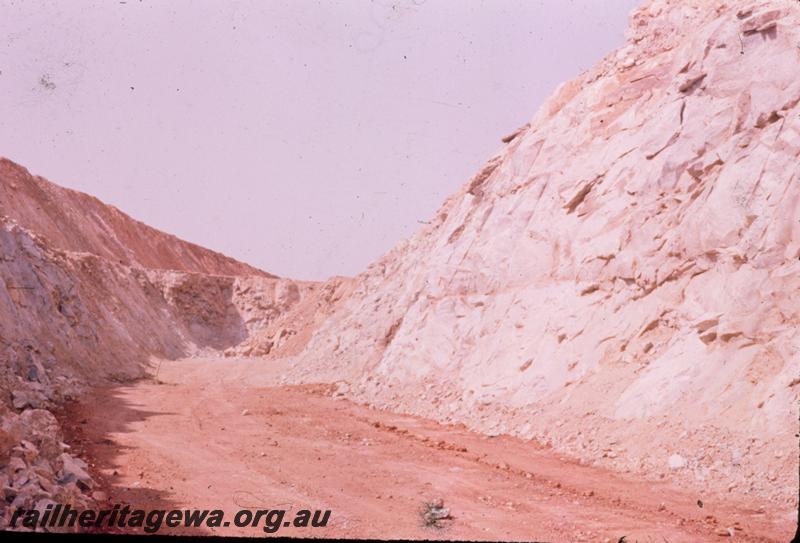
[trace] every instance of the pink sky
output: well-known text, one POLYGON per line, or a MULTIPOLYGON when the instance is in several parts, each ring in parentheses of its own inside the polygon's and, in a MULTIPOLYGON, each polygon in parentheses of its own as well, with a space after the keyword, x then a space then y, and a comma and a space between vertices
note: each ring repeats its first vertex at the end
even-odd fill
POLYGON ((149 224, 280 275, 306 280, 354 274, 415 230, 501 145, 499 139, 530 119, 543 99, 561 82, 575 76, 622 43, 628 13, 638 2, 631 0, 466 1, 400 0, 392 2, 230 1, 0 2, 0 153, 58 184, 90 193, 149 224))

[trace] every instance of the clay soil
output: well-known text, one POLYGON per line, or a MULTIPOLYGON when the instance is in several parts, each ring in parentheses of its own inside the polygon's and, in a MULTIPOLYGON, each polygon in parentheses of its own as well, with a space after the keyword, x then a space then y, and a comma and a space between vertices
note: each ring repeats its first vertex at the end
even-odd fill
MULTIPOLYGON (((121 503, 144 509, 196 508, 223 509, 229 519, 240 509, 331 509, 327 528, 282 528, 275 535, 311 537, 577 541, 669 541, 725 541, 733 527, 735 541, 789 541, 794 525, 785 514, 723 496, 705 495, 671 487, 668 482, 642 482, 572 462, 535 443, 502 436, 491 437, 413 417, 374 410, 331 395, 330 386, 278 386, 281 364, 255 360, 193 359, 162 363, 156 378, 95 389, 61 414, 75 452, 89 459, 96 479, 109 504, 121 503), (438 527, 426 527, 421 514, 425 502, 441 497, 453 516, 438 527)), ((263 536, 262 528, 163 529, 161 533, 263 536)))

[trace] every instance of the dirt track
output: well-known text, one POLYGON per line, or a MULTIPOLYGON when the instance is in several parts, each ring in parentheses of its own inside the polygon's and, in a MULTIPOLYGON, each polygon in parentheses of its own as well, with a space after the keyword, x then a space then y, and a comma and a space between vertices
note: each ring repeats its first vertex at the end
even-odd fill
MULTIPOLYGON (((756 504, 725 503, 715 497, 689 494, 662 483, 633 482, 604 471, 571 463, 534 444, 502 436, 493 438, 411 417, 374 410, 332 397, 326 387, 275 387, 281 366, 252 360, 195 359, 163 364, 156 379, 96 390, 80 404, 72 405, 65 420, 76 450, 92 460, 95 476, 109 495, 109 503, 128 503, 137 508, 222 508, 228 517, 241 508, 330 509, 332 513, 328 528, 280 529, 276 535, 318 537, 539 540, 554 541, 616 541, 625 534, 627 541, 724 541, 729 527, 736 528, 734 540, 788 541, 794 527, 786 512, 759 512, 756 504), (455 517, 440 528, 423 527, 420 511, 424 501, 441 496, 455 517)), ((217 535, 264 535, 260 528, 217 528, 217 535)))

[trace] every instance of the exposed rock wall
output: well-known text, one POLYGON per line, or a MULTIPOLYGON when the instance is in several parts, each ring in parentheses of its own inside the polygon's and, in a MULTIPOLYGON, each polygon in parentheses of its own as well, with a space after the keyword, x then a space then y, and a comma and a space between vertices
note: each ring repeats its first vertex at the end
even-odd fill
POLYGON ((295 366, 298 378, 306 380, 349 380, 349 396, 376 405, 469 425, 480 430, 536 438, 583 460, 698 486, 726 485, 731 492, 763 496, 796 507, 800 324, 800 77, 800 5, 791 1, 715 2, 697 1, 651 1, 632 15, 628 43, 575 80, 563 85, 462 190, 447 200, 429 226, 387 254, 356 279, 352 294, 319 328, 295 366))
POLYGON ((23 228, 7 218, 0 217, 0 344, 36 350, 48 358, 52 366, 87 379, 91 377, 123 380, 141 376, 151 357, 172 358, 191 355, 204 350, 220 351, 236 347, 280 317, 285 317, 313 291, 315 284, 262 276, 229 276, 146 269, 122 264, 88 253, 75 253, 50 247, 47 240, 23 228))
MULTIPOLYGON (((185 329, 187 338, 200 350, 246 356, 254 354, 251 343, 256 337, 263 338, 267 330, 272 330, 281 323, 287 324, 277 332, 284 335, 296 333, 289 323, 295 323, 302 320, 303 306, 316 301, 317 283, 296 281, 259 276, 215 276, 202 274, 155 270, 148 270, 147 276, 160 291, 173 321, 185 329)), ((262 349, 258 354, 277 356, 281 351, 274 342, 261 339, 262 349)))
MULTIPOLYGON (((234 348, 230 348, 225 351, 226 356, 258 356, 276 358, 293 356, 302 353, 316 330, 328 319, 334 317, 339 307, 348 297, 354 285, 353 278, 335 277, 323 283, 304 283, 298 291, 299 297, 297 303, 278 312, 272 311, 268 314, 274 315, 273 319, 253 331, 246 340, 234 348)), ((290 290, 288 293, 294 298, 295 294, 290 290)), ((263 309, 256 314, 263 315, 263 309)))
POLYGON ((0 167, 0 383, 0 528, 6 525, 14 509, 36 507, 42 511, 53 502, 84 506, 92 500, 93 483, 86 464, 72 455, 53 411, 66 400, 78 399, 87 385, 140 378, 155 359, 183 357, 202 352, 233 349, 303 302, 312 284, 283 280, 153 230, 87 196, 57 187, 4 160, 0 167), (185 269, 233 271, 248 275, 210 275, 185 269), (21 191, 25 196, 8 201, 6 195, 21 191), (175 269, 169 270, 143 268, 143 263, 175 269), (18 218, 27 223, 28 228, 19 225, 18 218), (151 243, 157 251, 148 252, 151 243))

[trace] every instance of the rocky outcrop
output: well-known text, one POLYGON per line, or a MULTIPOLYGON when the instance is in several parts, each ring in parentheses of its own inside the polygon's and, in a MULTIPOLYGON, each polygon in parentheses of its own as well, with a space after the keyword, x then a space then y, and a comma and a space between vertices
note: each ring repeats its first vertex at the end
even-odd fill
POLYGON ((351 294, 316 332, 294 367, 297 380, 349 380, 349 396, 382 407, 465 424, 489 433, 508 433, 539 440, 582 460, 697 487, 726 485, 725 491, 762 496, 782 505, 797 505, 797 440, 800 325, 800 181, 797 163, 800 155, 800 8, 790 1, 713 2, 652 0, 632 15, 628 43, 575 80, 564 84, 461 191, 449 198, 428 226, 381 258, 356 280, 351 294))
MULTIPOLYGON (((289 307, 283 307, 278 311, 271 310, 268 314, 275 316, 254 331, 240 344, 225 351, 225 356, 255 356, 277 358, 294 356, 302 353, 316 331, 328 319, 333 317, 339 307, 348 297, 354 285, 353 278, 334 277, 321 284, 317 283, 304 283, 298 293, 297 303, 289 307)), ((263 315, 265 311, 261 307, 256 315, 263 315)))
POLYGON ((197 349, 213 353, 222 352, 228 356, 277 355, 282 352, 276 341, 270 341, 264 334, 277 328, 281 338, 296 333, 291 331, 292 323, 297 323, 297 328, 303 328, 304 307, 317 301, 316 291, 318 284, 311 282, 303 282, 259 276, 215 276, 202 274, 155 270, 149 270, 146 275, 160 291, 173 321, 185 329, 185 335, 197 349), (254 352, 254 341, 261 346, 259 352, 254 352))
POLYGON ((0 492, 0 529, 18 507, 44 509, 53 502, 84 506, 91 500, 92 482, 85 463, 72 456, 53 411, 66 401, 79 398, 86 386, 112 381, 125 382, 145 376, 153 361, 234 349, 297 305, 302 305, 313 284, 284 280, 151 229, 85 195, 61 189, 7 161, 0 161, 0 226, 0 492))

